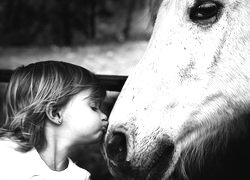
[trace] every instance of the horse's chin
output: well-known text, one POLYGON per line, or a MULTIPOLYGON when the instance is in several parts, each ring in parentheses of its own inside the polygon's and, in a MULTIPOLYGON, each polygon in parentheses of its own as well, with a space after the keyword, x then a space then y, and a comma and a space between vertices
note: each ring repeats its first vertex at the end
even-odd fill
POLYGON ((131 170, 128 172, 125 171, 127 170, 122 169, 111 162, 109 162, 109 170, 111 174, 115 177, 119 179, 134 180, 159 180, 163 179, 164 173, 165 175, 165 171, 167 171, 167 167, 165 166, 163 162, 158 162, 160 163, 155 164, 155 166, 150 169, 146 170, 131 170))
POLYGON ((184 148, 179 152, 176 144, 171 146, 164 146, 168 143, 159 143, 162 144, 154 148, 158 150, 150 154, 133 158, 133 162, 126 161, 119 164, 117 164, 108 158, 108 164, 111 174, 119 179, 134 180, 164 180, 168 179, 183 180, 189 179, 196 180, 204 179, 202 180, 227 180, 244 179, 244 177, 249 177, 249 173, 248 165, 250 161, 250 154, 249 156, 250 148, 249 142, 250 134, 250 114, 244 114, 232 120, 229 120, 219 126, 214 127, 214 131, 205 131, 210 132, 199 136, 195 141, 184 148))

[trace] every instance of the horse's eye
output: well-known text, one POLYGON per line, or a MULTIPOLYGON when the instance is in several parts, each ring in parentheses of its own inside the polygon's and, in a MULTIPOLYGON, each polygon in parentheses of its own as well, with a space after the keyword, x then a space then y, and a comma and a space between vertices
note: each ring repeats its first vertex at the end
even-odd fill
POLYGON ((222 5, 216 2, 210 1, 206 1, 208 2, 204 2, 201 4, 196 5, 190 9, 190 19, 194 22, 201 25, 211 25, 215 23, 218 19, 222 5))

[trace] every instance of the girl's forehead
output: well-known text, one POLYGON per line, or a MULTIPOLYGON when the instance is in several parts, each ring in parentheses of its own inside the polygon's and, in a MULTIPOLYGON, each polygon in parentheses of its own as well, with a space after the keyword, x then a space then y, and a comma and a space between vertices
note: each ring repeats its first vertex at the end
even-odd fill
POLYGON ((101 103, 103 101, 104 97, 102 96, 101 95, 99 92, 96 92, 92 89, 85 89, 87 90, 83 90, 76 95, 83 100, 88 100, 92 102, 99 103, 101 103))
POLYGON ((81 91, 78 93, 78 97, 79 96, 82 98, 86 99, 91 98, 92 94, 92 90, 90 89, 86 89, 81 91))
POLYGON ((71 101, 79 100, 80 101, 87 100, 91 98, 91 91, 86 89, 87 90, 83 90, 78 93, 74 95, 73 96, 71 99, 71 101))

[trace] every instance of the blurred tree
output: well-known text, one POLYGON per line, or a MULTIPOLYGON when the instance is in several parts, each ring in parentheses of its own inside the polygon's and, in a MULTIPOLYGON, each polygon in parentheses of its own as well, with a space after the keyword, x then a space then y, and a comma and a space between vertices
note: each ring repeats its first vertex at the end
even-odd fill
POLYGON ((73 28, 78 30, 88 37, 94 38, 95 34, 95 0, 72 0, 74 1, 66 0, 20 0, 2 0, 0 3, 0 14, 1 18, 0 27, 0 33, 1 37, 0 43, 6 45, 16 45, 29 44, 33 42, 39 35, 46 33, 52 39, 51 42, 60 45, 71 45, 72 41, 73 33, 73 28))
POLYGON ((138 1, 133 0, 129 0, 128 2, 127 13, 126 12, 125 26, 123 30, 124 35, 125 39, 128 39, 129 37, 129 33, 132 19, 134 10, 135 10, 136 5, 138 1))
POLYGON ((134 17, 134 14, 135 10, 139 9, 143 9, 149 4, 148 1, 149 0, 128 0, 125 2, 129 3, 127 5, 125 19, 125 24, 123 29, 123 33, 125 38, 126 39, 130 38, 130 33, 129 35, 131 28, 131 24, 134 17))
POLYGON ((30 5, 29 3, 28 3, 24 0, 2 0, 0 5, 2 9, 1 14, 1 29, 0 31, 2 36, 1 37, 1 43, 6 44, 13 43, 18 45, 20 43, 26 43, 32 41, 32 40, 37 34, 39 31, 40 25, 41 24, 36 21, 35 20, 38 15, 30 5))
POLYGON ((80 32, 85 38, 93 39, 96 37, 97 25, 97 19, 103 16, 110 18, 117 16, 120 20, 112 22, 122 24, 118 21, 123 21, 123 33, 125 38, 129 37, 130 28, 134 10, 137 8, 139 3, 140 7, 144 6, 146 0, 131 0, 127 1, 121 0, 0 0, 0 45, 23 45, 36 44, 39 40, 43 43, 50 43, 58 45, 72 45, 75 33, 80 32))

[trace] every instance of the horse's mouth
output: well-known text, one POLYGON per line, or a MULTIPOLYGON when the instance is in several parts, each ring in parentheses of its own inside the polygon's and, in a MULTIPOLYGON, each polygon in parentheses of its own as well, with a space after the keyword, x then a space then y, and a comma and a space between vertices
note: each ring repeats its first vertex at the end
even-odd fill
POLYGON ((160 180, 163 176, 165 172, 168 168, 165 163, 166 163, 161 157, 152 167, 146 170, 140 170, 140 169, 122 166, 123 167, 118 166, 111 161, 108 163, 109 167, 109 171, 110 171, 112 175, 120 179, 139 180, 160 180))
POLYGON ((130 180, 134 179, 134 180, 139 178, 135 178, 139 175, 137 175, 139 171, 132 168, 129 163, 122 164, 118 165, 111 160, 108 160, 107 162, 110 173, 114 176, 120 179, 132 179, 130 180))
POLYGON ((174 150, 174 146, 162 146, 160 150, 159 148, 158 151, 153 154, 152 157, 144 156, 148 159, 152 158, 151 159, 149 164, 143 167, 135 167, 129 162, 125 162, 122 164, 117 164, 111 160, 108 160, 108 163, 109 169, 112 175, 119 178, 119 179, 140 180, 158 180, 162 179, 165 173, 168 169, 169 168, 172 161, 174 150))

